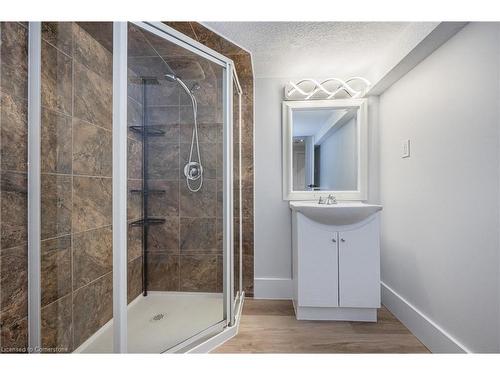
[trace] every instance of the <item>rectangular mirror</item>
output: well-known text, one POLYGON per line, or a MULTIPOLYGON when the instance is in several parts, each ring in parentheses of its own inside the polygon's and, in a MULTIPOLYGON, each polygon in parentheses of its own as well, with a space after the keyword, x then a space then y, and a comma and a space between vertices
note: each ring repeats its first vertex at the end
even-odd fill
POLYGON ((338 100, 292 101, 283 101, 283 200, 310 200, 326 194, 333 194, 340 200, 366 200, 367 154, 367 132, 366 99, 340 99, 338 100))

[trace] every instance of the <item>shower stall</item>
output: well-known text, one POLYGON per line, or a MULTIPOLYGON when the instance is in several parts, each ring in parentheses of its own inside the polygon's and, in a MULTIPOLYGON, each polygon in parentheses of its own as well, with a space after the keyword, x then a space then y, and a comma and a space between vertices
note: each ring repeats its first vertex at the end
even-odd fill
POLYGON ((241 187, 240 181, 241 139, 241 90, 232 60, 160 22, 32 22, 15 27, 25 27, 27 38, 27 138, 28 160, 25 179, 2 174, 2 186, 21 184, 27 197, 28 350, 45 352, 118 353, 147 353, 205 351, 214 343, 231 336, 242 304, 241 187))

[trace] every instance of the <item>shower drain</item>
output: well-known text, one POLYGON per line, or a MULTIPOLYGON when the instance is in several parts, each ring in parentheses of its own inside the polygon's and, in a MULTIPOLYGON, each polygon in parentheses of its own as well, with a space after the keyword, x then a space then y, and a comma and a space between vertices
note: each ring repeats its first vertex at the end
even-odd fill
POLYGON ((165 317, 165 314, 164 313, 160 313, 155 315, 149 320, 152 322, 157 322, 161 320, 165 317))

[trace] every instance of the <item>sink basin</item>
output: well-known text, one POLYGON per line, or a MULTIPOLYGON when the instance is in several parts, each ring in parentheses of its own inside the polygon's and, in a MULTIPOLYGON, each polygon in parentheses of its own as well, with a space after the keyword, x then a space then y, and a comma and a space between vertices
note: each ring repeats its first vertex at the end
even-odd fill
POLYGON ((320 204, 316 202, 304 201, 291 201, 289 207, 293 210, 301 213, 312 220, 319 223, 327 225, 348 225, 357 223, 367 218, 382 209, 382 205, 368 204, 360 202, 341 202, 332 205, 320 204))

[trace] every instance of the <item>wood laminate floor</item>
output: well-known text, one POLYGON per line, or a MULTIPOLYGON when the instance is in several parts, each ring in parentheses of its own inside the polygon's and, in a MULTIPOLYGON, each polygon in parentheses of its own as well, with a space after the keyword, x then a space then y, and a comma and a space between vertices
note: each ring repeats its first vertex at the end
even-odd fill
POLYGON ((296 321, 291 301, 273 300, 256 300, 248 298, 245 301, 238 335, 215 350, 214 353, 429 353, 428 349, 399 321, 384 307, 378 310, 378 323, 317 321, 296 321))

